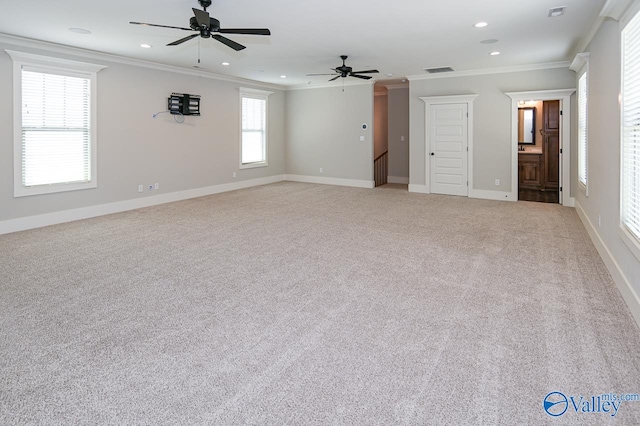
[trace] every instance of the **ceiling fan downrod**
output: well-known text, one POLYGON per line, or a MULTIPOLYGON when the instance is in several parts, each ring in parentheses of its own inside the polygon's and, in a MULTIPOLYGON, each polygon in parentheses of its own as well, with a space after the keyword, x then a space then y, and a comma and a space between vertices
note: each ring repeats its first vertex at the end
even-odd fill
POLYGON ((203 7, 203 8, 205 12, 210 5, 211 7, 212 1, 212 0, 198 0, 200 5, 203 7))

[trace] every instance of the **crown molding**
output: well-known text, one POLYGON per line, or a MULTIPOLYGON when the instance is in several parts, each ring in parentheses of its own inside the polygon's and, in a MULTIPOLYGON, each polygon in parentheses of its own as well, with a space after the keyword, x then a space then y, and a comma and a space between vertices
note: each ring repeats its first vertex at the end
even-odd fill
MULTIPOLYGON (((256 86, 276 90, 285 90, 284 86, 247 79, 222 75, 193 69, 189 69, 147 61, 129 58, 127 57, 68 46, 55 43, 21 37, 0 33, 0 43, 4 43, 22 48, 37 49, 48 53, 70 55, 92 60, 107 61, 127 65, 140 67, 158 70, 222 81, 226 81, 239 84, 256 86)), ((39 55, 42 53, 35 53, 39 55)))
POLYGON ((395 84, 389 84, 387 85, 381 84, 389 90, 403 89, 407 89, 409 88, 409 84, 407 83, 399 83, 395 84))
POLYGON ((571 64, 570 69, 573 71, 577 72, 581 70, 583 66, 589 62, 590 53, 588 52, 584 52, 586 53, 578 53, 571 64))
POLYGON ((616 21, 620 21, 632 4, 634 0, 607 0, 600 12, 598 17, 594 21, 590 27, 585 37, 581 39, 574 51, 574 56, 585 51, 593 39, 604 22, 608 19, 612 19, 616 21))
POLYGON ((373 86, 375 83, 375 79, 362 82, 358 81, 350 82, 341 82, 339 83, 335 82, 315 83, 305 84, 307 85, 288 86, 282 89, 288 91, 313 89, 334 88, 354 86, 362 86, 364 85, 369 86, 373 86))
POLYGON ((506 73, 530 71, 561 68, 568 68, 571 62, 567 61, 560 61, 562 62, 557 62, 506 67, 481 69, 461 71, 456 71, 443 73, 423 75, 414 75, 405 77, 410 81, 415 81, 435 79, 461 77, 484 75, 506 73))

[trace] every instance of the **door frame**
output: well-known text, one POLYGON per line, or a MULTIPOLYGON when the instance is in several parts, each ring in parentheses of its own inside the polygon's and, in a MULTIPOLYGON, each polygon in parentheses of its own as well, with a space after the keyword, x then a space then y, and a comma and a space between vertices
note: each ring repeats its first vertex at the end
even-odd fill
POLYGON ((430 161, 429 157, 430 149, 430 122, 429 118, 432 105, 441 104, 467 104, 467 141, 468 145, 467 160, 467 177, 468 181, 467 196, 468 198, 473 186, 473 103, 478 94, 472 94, 468 95, 432 96, 419 98, 425 102, 425 155, 424 159, 425 163, 425 193, 431 193, 430 171, 430 161))
POLYGON ((575 198, 571 196, 571 153, 570 149, 571 143, 571 96, 575 91, 575 89, 561 89, 559 90, 533 91, 523 92, 508 92, 504 93, 511 98, 511 137, 512 141, 511 146, 511 179, 512 183, 511 194, 513 200, 518 200, 518 102, 532 100, 559 100, 561 114, 560 118, 559 147, 561 151, 560 158, 560 178, 559 182, 562 189, 559 193, 559 204, 573 208, 575 204, 575 198))

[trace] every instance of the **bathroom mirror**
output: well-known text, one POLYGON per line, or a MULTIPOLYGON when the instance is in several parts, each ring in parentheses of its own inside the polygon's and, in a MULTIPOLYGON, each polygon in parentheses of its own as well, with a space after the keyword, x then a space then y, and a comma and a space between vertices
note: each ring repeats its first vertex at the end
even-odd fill
POLYGON ((522 107, 518 109, 518 144, 535 144, 535 107, 522 107))

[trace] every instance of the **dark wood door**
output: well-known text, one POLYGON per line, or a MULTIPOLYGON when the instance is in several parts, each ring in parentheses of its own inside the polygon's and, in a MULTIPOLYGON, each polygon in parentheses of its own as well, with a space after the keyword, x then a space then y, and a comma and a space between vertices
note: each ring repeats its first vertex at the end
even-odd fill
POLYGON ((544 129, 542 132, 544 146, 543 147, 543 155, 544 159, 543 188, 546 190, 558 190, 559 186, 559 153, 560 108, 558 99, 553 101, 543 101, 543 107, 544 129))

